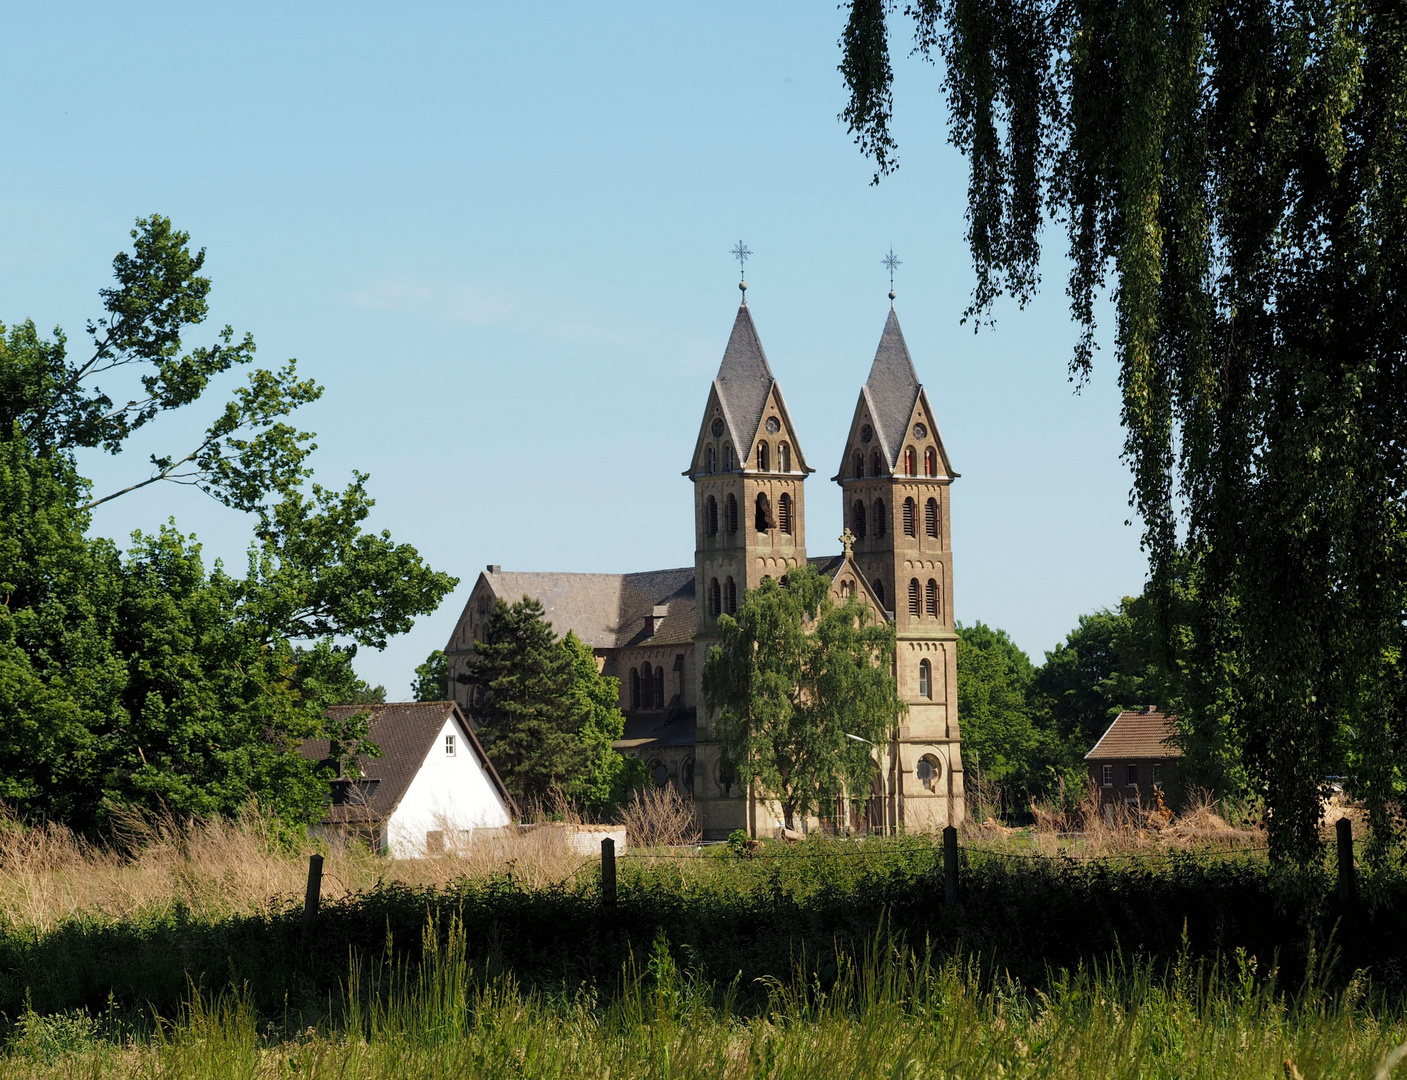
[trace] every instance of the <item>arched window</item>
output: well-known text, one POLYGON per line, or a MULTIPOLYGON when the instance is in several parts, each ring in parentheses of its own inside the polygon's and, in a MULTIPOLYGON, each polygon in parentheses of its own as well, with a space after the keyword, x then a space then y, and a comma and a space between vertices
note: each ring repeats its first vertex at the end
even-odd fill
POLYGON ((705 454, 705 472, 711 474, 715 472, 716 460, 715 448, 710 444, 706 449, 705 454))
POLYGON ((916 505, 913 497, 907 497, 903 505, 903 528, 905 536, 916 537, 916 505))
POLYGON ((904 466, 905 474, 909 476, 917 476, 917 457, 915 449, 911 446, 905 449, 904 456, 904 466))
POLYGON ((853 452, 852 467, 852 474, 854 478, 864 478, 864 460, 862 452, 857 450, 853 452))
POLYGON ((791 472, 791 454, 789 445, 786 441, 779 444, 779 465, 782 472, 791 472))
POLYGON ((938 618, 938 586, 934 579, 927 580, 925 596, 926 600, 926 613, 929 617, 938 618))
POLYGON ((735 465, 734 452, 731 444, 726 444, 724 448, 724 472, 731 472, 735 470, 735 465))
POLYGON ((707 499, 706 504, 706 531, 708 536, 716 536, 718 533, 718 505, 714 496, 710 495, 707 499))
POLYGON ((708 609, 709 615, 716 618, 720 614, 721 608, 721 593, 719 581, 716 577, 710 580, 708 595, 708 609))
POLYGON ((887 608, 887 604, 884 589, 883 582, 879 580, 872 581, 872 586, 882 608, 887 608))
POLYGON ((756 453, 758 471, 766 472, 770 471, 770 454, 768 444, 764 441, 759 441, 756 453))
POLYGON ((936 498, 929 498, 925 505, 925 529, 927 536, 935 539, 939 537, 939 525, 938 504, 936 498))
POLYGON ((724 591, 724 603, 726 613, 731 615, 736 612, 737 602, 737 592, 734 580, 731 576, 726 579, 724 591))
POLYGON ((654 675, 654 697, 655 707, 661 709, 665 707, 664 671, 663 665, 656 667, 654 675))
POLYGON ((920 661, 919 668, 919 696, 926 699, 932 699, 931 663, 925 659, 920 661))
POLYGON ((881 499, 876 499, 873 510, 875 532, 877 537, 883 538, 887 533, 886 512, 885 502, 881 499))
POLYGON ((779 496, 778 505, 778 525, 781 531, 786 534, 792 534, 792 504, 790 495, 784 492, 779 496))
POLYGON ((775 524, 772 518, 770 502, 766 494, 761 492, 756 496, 755 505, 755 519, 754 524, 756 532, 764 533, 775 524))
POLYGON ((911 579, 909 586, 909 614, 914 617, 920 616, 922 602, 920 585, 917 579, 911 579))
POLYGON ((738 532, 738 507, 735 495, 730 493, 727 502, 727 525, 729 534, 738 532))
POLYGON ((641 707, 645 709, 651 708, 653 703, 653 672, 650 663, 643 664, 640 673, 641 695, 641 707))
POLYGON ((866 509, 863 500, 855 500, 852 506, 851 529, 857 539, 864 539, 867 533, 866 509))
POLYGON ((853 596, 855 592, 855 582, 851 579, 847 578, 841 582, 840 589, 841 596, 847 599, 853 596))
POLYGON ((928 447, 925 451, 924 455, 925 469, 925 476, 934 477, 938 476, 936 449, 932 447, 928 447))
POLYGON ((639 671, 633 667, 630 672, 630 706, 632 710, 640 708, 641 687, 639 671))

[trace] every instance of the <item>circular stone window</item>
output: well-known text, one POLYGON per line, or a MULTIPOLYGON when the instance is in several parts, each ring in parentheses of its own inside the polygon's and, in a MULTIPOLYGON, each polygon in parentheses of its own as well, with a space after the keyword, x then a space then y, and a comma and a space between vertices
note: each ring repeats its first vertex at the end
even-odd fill
POLYGON ((714 437, 721 437, 724 431, 725 424, 721 418, 715 418, 711 427, 712 433, 714 437))
POLYGON ((776 416, 771 416, 767 418, 765 427, 768 434, 777 434, 780 430, 780 422, 776 416))
POLYGON ((861 428, 861 439, 863 443, 867 444, 871 442, 873 437, 873 427, 867 424, 861 428))
POLYGON ((936 757, 932 755, 926 755, 917 763, 916 774, 918 779, 928 790, 933 790, 941 775, 941 765, 936 757))
POLYGON ((928 433, 926 426, 921 423, 916 423, 913 428, 913 434, 915 438, 922 439, 927 437, 928 433))
POLYGON ((657 787, 663 787, 668 783, 669 777, 669 771, 667 765, 660 761, 656 761, 652 767, 652 776, 657 787))

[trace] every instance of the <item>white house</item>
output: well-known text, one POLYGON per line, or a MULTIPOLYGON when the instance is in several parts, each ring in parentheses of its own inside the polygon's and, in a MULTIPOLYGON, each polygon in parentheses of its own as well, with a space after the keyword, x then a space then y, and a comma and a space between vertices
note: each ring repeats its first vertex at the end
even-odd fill
MULTIPOLYGON (((326 715, 339 721, 365 711, 370 713, 369 737, 383 751, 380 758, 357 758, 357 779, 334 779, 328 813, 317 830, 323 834, 362 838, 375 849, 401 859, 439 855, 466 842, 476 830, 498 830, 513 825, 516 811, 504 785, 456 703, 442 702, 334 706, 326 715)), ((312 760, 336 760, 328 739, 304 743, 300 752, 312 760)))

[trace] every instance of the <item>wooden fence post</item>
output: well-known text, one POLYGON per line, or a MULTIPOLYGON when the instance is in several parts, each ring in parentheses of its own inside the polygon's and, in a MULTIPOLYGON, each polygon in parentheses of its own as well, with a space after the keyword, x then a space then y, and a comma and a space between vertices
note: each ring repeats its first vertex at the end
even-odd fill
POLYGON ((601 840, 601 896, 603 905, 607 908, 615 908, 617 895, 616 877, 615 846, 613 838, 607 837, 601 840))
POLYGON ((320 854, 312 854, 309 858, 309 864, 302 929, 304 947, 311 949, 315 939, 317 919, 320 900, 320 889, 322 876, 323 858, 320 854))
POLYGON ((1348 818, 1340 818, 1336 824, 1338 885, 1338 896, 1341 908, 1346 911, 1353 906, 1357 899, 1356 878, 1353 849, 1352 824, 1348 818))
POLYGON ((954 826, 944 827, 943 834, 944 896, 946 905, 950 907, 956 905, 958 890, 957 830, 954 826))

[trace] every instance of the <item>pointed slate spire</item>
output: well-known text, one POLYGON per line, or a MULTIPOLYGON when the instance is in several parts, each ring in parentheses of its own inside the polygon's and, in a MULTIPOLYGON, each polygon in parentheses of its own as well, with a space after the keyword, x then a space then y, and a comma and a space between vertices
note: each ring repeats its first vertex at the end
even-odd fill
POLYGON ((920 388, 920 384, 895 313, 891 307, 871 370, 865 385, 870 399, 880 440, 888 455, 890 468, 896 467, 920 388))
POLYGON ((749 310, 745 303, 740 306, 715 382, 738 454, 745 455, 759 425, 769 392, 775 380, 769 366, 749 310))

